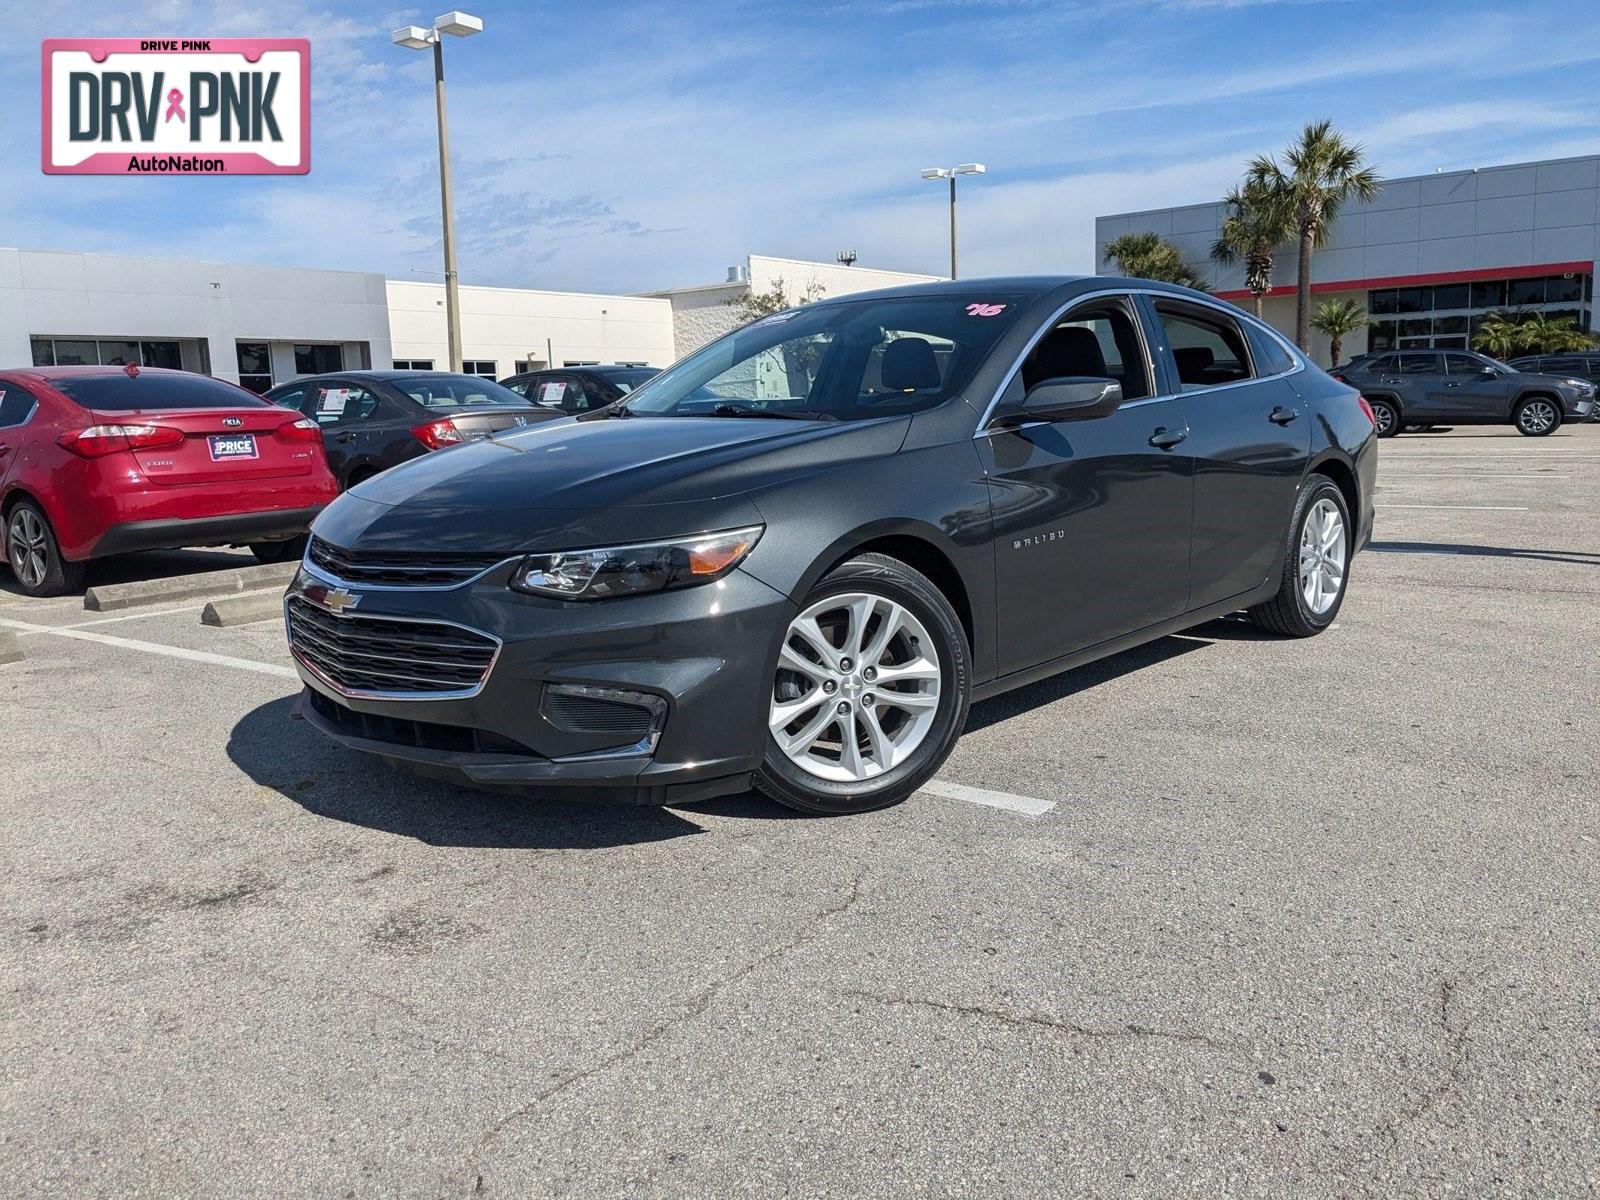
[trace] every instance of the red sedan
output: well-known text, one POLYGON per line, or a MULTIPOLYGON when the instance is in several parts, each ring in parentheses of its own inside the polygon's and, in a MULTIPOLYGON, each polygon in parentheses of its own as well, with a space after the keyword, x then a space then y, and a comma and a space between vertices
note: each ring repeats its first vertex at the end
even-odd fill
POLYGON ((224 381, 188 372, 130 366, 33 368, 0 373, 0 541, 21 589, 31 596, 57 595, 81 587, 87 560, 130 551, 200 545, 245 544, 264 562, 292 554, 316 513, 337 495, 316 423, 224 381))

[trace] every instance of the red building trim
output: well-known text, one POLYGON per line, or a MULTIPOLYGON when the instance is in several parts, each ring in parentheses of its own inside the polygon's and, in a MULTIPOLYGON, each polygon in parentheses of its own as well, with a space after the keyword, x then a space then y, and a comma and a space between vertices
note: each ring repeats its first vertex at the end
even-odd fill
MULTIPOLYGON (((1487 280, 1527 278, 1555 274, 1591 274, 1595 269, 1594 260, 1540 264, 1517 267, 1507 267, 1335 281, 1314 281, 1310 289, 1312 293, 1336 292, 1470 282, 1487 280)), ((1249 300, 1252 295, 1246 288, 1215 292, 1217 298, 1229 300, 1249 300)), ((1267 296, 1294 295, 1294 284, 1276 285, 1267 296)))

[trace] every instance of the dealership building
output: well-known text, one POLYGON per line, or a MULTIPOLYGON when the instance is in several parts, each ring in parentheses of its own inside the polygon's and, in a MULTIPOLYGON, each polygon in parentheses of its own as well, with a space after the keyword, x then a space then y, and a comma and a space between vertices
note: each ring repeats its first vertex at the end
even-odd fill
MULTIPOLYGON (((194 370, 234 381, 259 392, 302 375, 357 368, 448 369, 447 333, 443 284, 386 279, 382 274, 49 251, 0 249, 0 365, 136 364, 194 370)), ((841 295, 935 277, 751 255, 716 284, 644 295, 611 295, 463 285, 460 290, 464 370, 494 379, 530 369, 603 363, 663 366, 739 323, 738 298, 782 285, 787 295, 841 295)))
MULTIPOLYGON (((1315 301, 1349 297, 1368 309, 1369 328, 1344 339, 1343 355, 1399 347, 1466 348, 1485 314, 1501 309, 1572 317, 1582 329, 1596 330, 1593 287, 1600 247, 1600 155, 1389 179, 1373 201, 1347 204, 1332 225, 1328 241, 1313 257, 1311 290, 1315 301)), ((1218 296, 1249 307, 1242 265, 1221 269, 1208 256, 1227 211, 1221 201, 1099 217, 1096 223, 1096 260, 1108 274, 1116 269, 1105 257, 1106 244, 1125 233, 1154 232, 1174 243, 1218 296)), ((1278 329, 1293 333, 1297 253, 1291 244, 1280 251, 1263 315, 1278 329)), ((1312 351, 1317 361, 1327 363, 1328 339, 1314 332, 1312 351)))

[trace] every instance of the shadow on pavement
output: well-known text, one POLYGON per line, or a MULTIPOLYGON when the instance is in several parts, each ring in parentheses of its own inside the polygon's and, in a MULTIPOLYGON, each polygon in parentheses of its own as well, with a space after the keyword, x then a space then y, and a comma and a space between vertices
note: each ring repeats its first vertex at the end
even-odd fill
POLYGON ((1429 554, 1520 559, 1600 566, 1600 552, 1523 549, 1478 545, 1423 542, 1372 541, 1367 548, 1380 553, 1429 554))
POLYGON ((1179 635, 1172 635, 973 705, 970 710, 964 733, 970 734, 1010 718, 1068 697, 1123 676, 1208 646, 1217 637, 1270 636, 1245 622, 1215 621, 1179 635), (1243 625, 1241 632, 1228 630, 1216 634, 1216 626, 1243 625))
MULTIPOLYGON (((256 565, 257 559, 247 551, 233 551, 218 549, 160 550, 118 555, 89 563, 85 587, 141 581, 256 565)), ((0 559, 0 592, 23 597, 9 568, 0 559)))
POLYGON ((664 808, 545 801, 532 794, 490 793, 414 776, 333 744, 303 722, 289 718, 294 698, 282 698, 254 708, 233 727, 226 749, 231 760, 260 785, 271 788, 316 815, 414 839, 434 846, 500 849, 591 849, 654 842, 704 832, 700 826, 664 808))

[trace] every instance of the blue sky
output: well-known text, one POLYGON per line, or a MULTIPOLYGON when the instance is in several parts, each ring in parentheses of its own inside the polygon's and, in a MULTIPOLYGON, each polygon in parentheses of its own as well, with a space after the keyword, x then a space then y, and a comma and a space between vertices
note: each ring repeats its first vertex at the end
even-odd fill
MULTIPOLYGON (((485 34, 446 45, 463 282, 576 290, 637 291, 715 281, 748 252, 826 259, 851 246, 865 265, 938 272, 948 263, 943 191, 917 178, 920 167, 978 159, 990 170, 962 191, 962 274, 1092 271, 1095 215, 1217 198, 1252 155, 1282 146, 1306 120, 1327 116, 1367 146, 1372 162, 1390 176, 1600 151, 1600 8, 1590 0, 1275 3, 1246 0, 824 0, 812 4, 715 0, 467 5, 486 20, 485 34)), ((438 200, 429 56, 389 46, 387 30, 436 13, 384 3, 140 1, 105 4, 30 4, 0 49, 5 187, 0 188, 0 245, 374 269, 396 278, 439 279, 438 200), (84 36, 310 36, 313 68, 313 167, 309 177, 208 179, 46 177, 39 171, 39 39, 84 36)))

